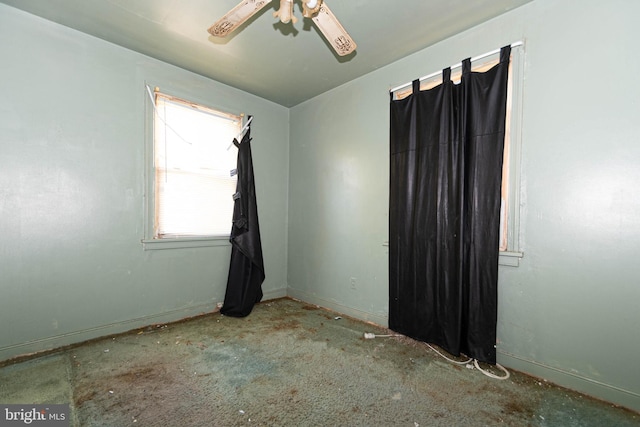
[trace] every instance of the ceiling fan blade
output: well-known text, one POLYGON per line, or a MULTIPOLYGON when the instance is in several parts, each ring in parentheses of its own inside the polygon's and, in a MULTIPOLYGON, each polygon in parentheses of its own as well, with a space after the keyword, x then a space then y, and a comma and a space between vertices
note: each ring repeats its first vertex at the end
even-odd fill
POLYGON ((219 37, 224 37, 230 33, 267 5, 271 3, 272 0, 244 0, 231 10, 209 28, 208 31, 212 36, 219 37))
POLYGON ((355 50, 357 46, 356 44, 328 7, 325 1, 323 1, 317 14, 311 18, 335 51, 340 56, 344 56, 349 54, 355 50))

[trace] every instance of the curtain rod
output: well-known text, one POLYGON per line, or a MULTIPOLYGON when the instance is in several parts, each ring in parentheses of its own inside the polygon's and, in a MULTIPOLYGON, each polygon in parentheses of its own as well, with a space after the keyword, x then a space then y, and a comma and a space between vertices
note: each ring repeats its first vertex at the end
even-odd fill
MULTIPOLYGON (((500 52, 501 48, 499 48, 489 52, 479 55, 475 57, 471 58, 471 62, 477 61, 498 53, 500 52)), ((401 85, 393 88, 388 91, 392 93, 404 88, 412 85, 413 81, 401 85)), ((442 70, 441 70, 419 78, 419 82, 436 76, 442 73, 442 70)), ((511 44, 512 48, 524 45, 523 41, 518 41, 511 44)), ((461 62, 455 64, 450 66, 451 70, 458 68, 462 66, 461 62)))

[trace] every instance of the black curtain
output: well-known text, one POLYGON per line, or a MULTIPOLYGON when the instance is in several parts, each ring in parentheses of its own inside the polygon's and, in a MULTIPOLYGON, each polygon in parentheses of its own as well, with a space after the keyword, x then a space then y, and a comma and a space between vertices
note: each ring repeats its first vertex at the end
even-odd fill
POLYGON ((261 287, 265 277, 257 208, 251 150, 250 126, 240 142, 233 140, 234 145, 238 148, 237 167, 237 187, 234 196, 234 208, 232 226, 230 237, 232 248, 231 258, 225 297, 221 313, 228 316, 241 317, 249 315, 254 305, 262 299, 263 295, 261 287))
POLYGON ((432 89, 421 92, 419 80, 413 81, 413 94, 401 100, 390 100, 390 158, 389 279, 390 287, 389 325, 391 329, 419 340, 439 345, 453 355, 465 354, 479 361, 496 364, 497 287, 500 205, 508 71, 511 47, 507 46, 500 51, 500 63, 485 73, 471 72, 471 59, 463 61, 461 82, 457 85, 450 81, 451 68, 443 70, 443 83, 432 89))

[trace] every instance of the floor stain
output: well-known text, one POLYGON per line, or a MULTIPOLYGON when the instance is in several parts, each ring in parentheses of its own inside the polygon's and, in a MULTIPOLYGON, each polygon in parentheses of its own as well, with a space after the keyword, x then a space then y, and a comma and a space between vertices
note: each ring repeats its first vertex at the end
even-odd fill
MULTIPOLYGON (((289 299, 282 299, 256 305, 249 319, 230 318, 215 313, 188 321, 139 329, 131 333, 92 342, 68 350, 69 379, 65 386, 72 389, 72 409, 78 426, 159 426, 232 426, 367 425, 478 426, 483 425, 582 426, 636 426, 640 423, 637 414, 514 372, 506 382, 487 378, 478 371, 449 363, 420 343, 405 337, 363 339, 363 333, 388 334, 388 330, 343 316, 336 320, 336 313, 289 299)), ((19 365, 0 368, 0 401, 7 400, 17 389, 26 396, 29 390, 19 365)), ((53 383, 42 377, 43 383, 53 383)))

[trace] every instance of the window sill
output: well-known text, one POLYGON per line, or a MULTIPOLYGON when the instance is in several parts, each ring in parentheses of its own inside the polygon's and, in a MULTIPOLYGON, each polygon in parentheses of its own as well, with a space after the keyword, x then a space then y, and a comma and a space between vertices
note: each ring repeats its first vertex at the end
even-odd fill
POLYGON ((229 238, 228 236, 223 236, 219 237, 205 237, 199 238, 195 237, 191 238, 176 238, 154 239, 143 239, 142 242, 144 250, 161 250, 170 249, 193 248, 207 247, 228 246, 230 245, 229 238))
POLYGON ((518 267, 521 259, 524 254, 521 252, 511 252, 503 251, 499 253, 499 265, 505 266, 518 267))

